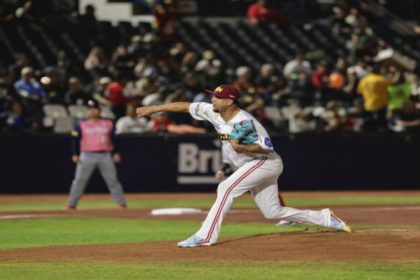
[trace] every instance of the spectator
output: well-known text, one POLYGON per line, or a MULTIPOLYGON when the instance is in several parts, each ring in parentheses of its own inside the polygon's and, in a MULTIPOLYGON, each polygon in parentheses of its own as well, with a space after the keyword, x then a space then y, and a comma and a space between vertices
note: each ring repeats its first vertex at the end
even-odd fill
POLYGON ((169 118, 167 113, 156 113, 158 114, 153 114, 149 123, 150 128, 153 133, 157 133, 168 132, 168 126, 173 123, 169 118))
POLYGON ((65 88, 67 88, 67 84, 70 77, 72 77, 76 76, 80 73, 80 69, 77 69, 70 57, 63 51, 60 51, 57 56, 57 64, 55 68, 54 66, 54 71, 57 73, 59 80, 60 85, 65 88))
POLYGON ((360 14, 359 10, 355 8, 351 8, 349 14, 346 16, 345 21, 347 24, 353 28, 353 30, 360 31, 364 32, 367 28, 368 27, 368 23, 365 17, 361 15, 360 14))
POLYGON ((0 70, 0 100, 9 99, 18 99, 18 96, 15 89, 12 76, 10 72, 6 70, 0 70))
POLYGON ((248 18, 251 24, 271 23, 275 22, 276 23, 283 23, 287 21, 286 17, 282 15, 270 5, 268 0, 257 0, 257 2, 249 6, 247 14, 248 14, 248 18))
POLYGON ((380 67, 377 65, 375 65, 371 73, 366 76, 360 80, 357 91, 362 95, 364 101, 365 119, 366 117, 365 129, 376 129, 385 125, 386 108, 388 104, 388 94, 387 89, 390 84, 390 81, 380 74, 380 67))
POLYGON ((187 48, 184 43, 180 42, 178 42, 174 44, 174 45, 169 51, 170 54, 173 60, 179 65, 182 63, 183 58, 186 54, 188 49, 187 48))
POLYGON ((107 77, 95 77, 92 83, 91 83, 84 87, 84 89, 89 96, 91 96, 102 105, 110 105, 109 101, 108 100, 105 95, 107 85, 112 81, 111 78, 107 77))
POLYGON ((181 66, 182 72, 189 72, 193 71, 197 64, 199 59, 199 57, 197 53, 192 51, 188 51, 183 57, 183 58, 181 62, 181 66))
POLYGON ((24 67, 28 67, 29 66, 29 62, 27 57, 26 55, 22 53, 19 53, 15 55, 15 62, 11 65, 9 67, 9 72, 10 72, 12 76, 12 80, 14 81, 18 80, 21 75, 21 71, 24 67))
POLYGON ((150 59, 156 59, 161 53, 163 51, 168 48, 166 44, 160 44, 159 38, 153 33, 145 33, 142 40, 142 45, 146 53, 146 56, 150 59))
POLYGON ((341 57, 338 59, 334 68, 330 74, 328 78, 328 87, 327 100, 337 100, 341 101, 345 99, 344 91, 343 90, 346 84, 346 75, 347 63, 345 59, 341 57))
POLYGON ((86 70, 90 71, 93 76, 106 76, 108 73, 107 66, 108 68, 108 61, 105 56, 104 51, 99 47, 96 47, 92 48, 88 56, 85 61, 84 65, 86 70))
POLYGON ((65 95, 65 101, 67 105, 87 105, 89 100, 92 98, 88 93, 84 91, 83 86, 79 78, 75 77, 71 77, 68 82, 69 88, 69 89, 65 95))
POLYGON ((150 66, 145 69, 142 74, 143 77, 136 81, 135 86, 136 91, 136 95, 143 96, 143 97, 153 93, 157 92, 159 86, 157 82, 158 74, 156 69, 152 66, 150 66))
POLYGON ((144 77, 149 78, 156 80, 160 74, 156 65, 154 61, 152 61, 140 60, 137 64, 134 69, 134 71, 137 77, 142 78, 144 77))
POLYGON ((345 99, 346 101, 350 101, 350 103, 356 99, 358 95, 357 92, 357 87, 360 80, 355 72, 349 68, 347 72, 347 80, 346 84, 343 89, 344 92, 346 97, 345 99))
POLYGON ((114 66, 117 71, 118 71, 128 79, 134 79, 133 70, 136 64, 136 61, 134 57, 130 54, 125 46, 121 45, 117 47, 117 48, 113 54, 111 61, 112 66, 114 66))
POLYGON ((287 79, 291 79, 292 74, 304 74, 308 76, 309 77, 310 76, 312 72, 310 63, 306 60, 305 59, 305 53, 303 52, 298 52, 293 60, 289 61, 285 66, 283 70, 283 74, 287 79))
POLYGON ((83 14, 78 15, 77 20, 79 24, 79 28, 82 30, 86 30, 85 31, 92 36, 96 36, 97 26, 97 21, 95 13, 95 7, 90 4, 85 6, 85 13, 83 14))
POLYGON ((259 75, 256 79, 256 83, 259 88, 258 92, 259 91, 264 93, 266 88, 272 90, 273 88, 273 83, 277 81, 279 79, 278 78, 275 74, 275 69, 273 65, 268 63, 266 63, 261 66, 259 75))
POLYGON ((186 91, 186 93, 190 100, 195 97, 195 96, 201 92, 201 88, 198 77, 197 76, 195 73, 186 73, 184 76, 183 82, 183 86, 186 91))
POLYGON ((46 94, 43 88, 40 83, 33 78, 33 72, 32 68, 28 67, 24 67, 21 71, 21 79, 17 81, 14 85, 16 90, 21 98, 24 106, 24 111, 27 116, 31 119, 31 125, 34 130, 38 130, 42 128, 43 119, 44 115, 43 111, 43 107, 46 98, 46 94))
POLYGON ((128 103, 127 106, 126 116, 122 117, 117 121, 116 126, 116 134, 139 133, 150 131, 150 127, 148 125, 146 118, 137 118, 135 110, 136 110, 136 108, 133 103, 128 103))
POLYGON ((330 75, 329 74, 328 83, 329 87, 335 90, 341 91, 343 88, 346 82, 346 78, 347 62, 343 57, 339 57, 337 60, 336 64, 330 75))
POLYGON ((153 8, 152 12, 155 18, 155 25, 157 29, 157 32, 162 42, 169 42, 173 40, 175 33, 175 27, 177 15, 177 4, 178 4, 176 0, 165 0, 158 4, 153 8))
MULTIPOLYGON (((70 57, 59 51, 57 65, 32 72, 45 74, 39 81, 46 96, 36 101, 24 96, 26 90, 20 90, 18 97, 13 83, 18 80, 21 70, 29 65, 25 54, 17 54, 10 68, 12 75, 6 77, 7 85, 0 85, 0 116, 5 126, 5 112, 9 113, 13 101, 22 99, 23 112, 28 124, 35 123, 34 118, 38 120, 36 126, 41 126, 39 108, 46 103, 63 103, 64 94, 71 96, 72 104, 85 104, 92 97, 103 105, 112 105, 122 117, 125 113, 125 102, 140 102, 144 100, 153 103, 161 103, 169 100, 210 101, 208 95, 201 92, 200 88, 212 88, 219 84, 222 78, 235 85, 242 93, 240 103, 261 121, 265 119, 264 113, 266 105, 282 107, 292 100, 297 101, 304 112, 298 116, 298 122, 309 124, 316 123, 316 128, 308 131, 319 131, 320 127, 329 130, 337 130, 333 123, 328 124, 321 116, 312 116, 306 108, 314 106, 323 107, 331 101, 342 101, 332 108, 324 108, 328 114, 334 113, 339 118, 344 111, 351 118, 355 115, 359 124, 359 101, 364 104, 365 130, 372 121, 377 124, 371 127, 385 127, 378 124, 378 118, 382 120, 385 110, 399 114, 406 100, 420 100, 420 79, 415 76, 411 86, 403 80, 392 86, 396 75, 394 70, 387 74, 383 71, 381 76, 390 82, 387 91, 388 99, 369 94, 368 86, 359 81, 367 76, 371 78, 369 65, 378 51, 389 46, 381 37, 386 30, 375 25, 371 29, 369 10, 362 10, 356 1, 342 1, 347 8, 335 8, 330 21, 317 20, 304 25, 302 30, 291 35, 290 30, 278 29, 276 25, 247 29, 230 30, 233 25, 226 29, 222 26, 208 29, 204 24, 204 30, 210 32, 210 37, 218 36, 227 37, 236 36, 229 31, 243 30, 249 38, 263 38, 268 35, 277 35, 284 45, 296 36, 304 35, 297 45, 289 44, 290 49, 294 49, 308 38, 304 33, 311 32, 318 39, 306 46, 310 53, 298 53, 295 58, 284 65, 282 76, 275 72, 288 54, 288 48, 278 50, 275 66, 266 62, 254 78, 251 67, 265 62, 262 55, 246 48, 235 54, 237 46, 219 49, 216 41, 208 46, 212 49, 204 50, 197 47, 194 36, 188 37, 190 26, 184 26, 180 34, 185 43, 161 44, 156 33, 141 24, 141 35, 134 35, 128 47, 121 45, 128 36, 118 37, 120 42, 101 41, 104 37, 98 28, 99 37, 94 34, 88 45, 96 42, 107 51, 116 45, 109 65, 102 48, 93 48, 85 63, 92 76, 86 76, 82 65, 72 64, 70 57), (332 28, 334 42, 332 52, 325 56, 317 51, 312 52, 313 48, 328 42, 329 36, 325 37, 325 23, 332 28), (331 71, 322 62, 313 73, 309 61, 331 60, 335 56, 339 57, 335 66, 331 71), (114 69, 127 79, 119 81, 107 78, 114 69), (248 54, 256 64, 239 67, 235 74, 235 65, 241 61, 249 61, 248 54), (84 77, 72 86, 67 83, 71 77, 84 77), (32 103, 39 104, 35 116, 32 103), (75 89, 88 92, 85 94, 71 92, 75 89), (346 50, 339 46, 349 40, 346 50), (218 54, 224 55, 223 63, 218 54), (380 102, 387 104, 380 104, 380 109, 375 107, 380 102), (357 94, 363 88, 363 94, 357 94), (351 63, 348 68, 346 60, 351 63), (410 87, 413 95, 409 95, 410 87)), ((78 39, 84 40, 88 28, 84 27, 76 34, 72 31, 63 40, 72 39, 76 44, 73 54, 77 58, 85 46, 78 43, 78 39)), ((94 7, 89 5, 84 16, 79 16, 78 21, 97 26, 94 7)), ((414 41, 404 40, 403 55, 415 55, 414 41)), ((259 1, 254 6, 268 13, 275 6, 269 1, 259 1)), ((160 6, 154 10, 176 4, 176 0, 159 0, 160 6)), ((389 38, 392 45, 398 45, 401 39, 397 33, 392 33, 389 38)), ((293 4, 296 13, 296 6, 308 7, 310 0, 303 0, 293 4)), ((66 20, 64 26, 74 29, 74 22, 66 20)), ((177 123, 185 123, 169 114, 170 121, 177 123)), ((263 40, 271 50, 275 43, 263 40)), ((29 57, 39 64, 43 61, 38 57, 29 57)), ((51 57, 41 52, 47 63, 51 57)), ((22 31, 24 35, 30 31, 31 27, 22 31)), ((112 28, 103 23, 104 29, 112 28)), ((5 30, 6 38, 11 30, 5 30)), ((286 8, 292 5, 281 3, 286 8)), ((60 19, 46 23, 64 21, 60 19)), ((14 45, 12 36, 9 41, 14 45)), ((43 28, 44 22, 38 28, 43 28)))
POLYGON ((290 133, 302 133, 313 132, 316 128, 316 122, 312 115, 312 111, 307 109, 308 110, 303 110, 300 106, 298 102, 292 100, 289 103, 289 105, 283 108, 283 113, 288 120, 288 128, 290 133))
POLYGON ((80 15, 79 15, 78 19, 81 25, 86 25, 92 24, 96 22, 95 8, 93 5, 89 4, 85 6, 85 13, 80 15))
POLYGON ((331 101, 327 103, 324 113, 320 115, 322 123, 323 126, 322 131, 329 132, 336 132, 341 131, 345 121, 344 114, 345 116, 345 110, 339 102, 335 101, 331 101))
POLYGON ((107 98, 111 105, 111 108, 117 120, 118 119, 125 115, 126 108, 126 104, 128 103, 128 100, 124 93, 125 81, 125 77, 120 73, 118 72, 114 74, 114 81, 113 81, 107 85, 106 90, 106 94, 107 98))
POLYGON ((156 113, 151 116, 151 120, 149 123, 152 132, 157 133, 167 132, 177 134, 202 134, 206 133, 206 129, 199 127, 194 126, 185 124, 176 124, 169 118, 167 113, 156 113))
POLYGON ((358 60, 356 64, 352 66, 350 66, 347 70, 348 73, 354 73, 357 77, 359 79, 363 78, 365 76, 369 73, 368 68, 366 62, 362 60, 358 60))
POLYGON ((312 86, 321 96, 325 94, 324 90, 328 84, 328 65, 326 61, 321 61, 318 66, 316 70, 312 73, 311 78, 312 86))
POLYGON ((146 51, 142 43, 143 38, 142 37, 142 36, 137 34, 131 37, 131 41, 127 48, 127 50, 128 54, 134 57, 136 57, 138 58, 146 56, 146 51))
POLYGON ((333 33, 337 35, 344 34, 348 34, 352 32, 352 27, 347 23, 346 22, 346 15, 343 9, 339 7, 334 7, 333 9, 334 15, 332 21, 332 29, 333 33))
POLYGON ((285 80, 284 77, 280 77, 279 79, 274 82, 274 86, 272 92, 265 95, 268 104, 271 105, 275 105, 273 106, 280 107, 285 106, 290 96, 290 93, 285 80))
POLYGON ((12 106, 13 102, 17 100, 17 96, 13 85, 12 77, 8 71, 3 71, 1 72, 0 73, 0 131, 2 131, 5 127, 7 118, 9 117, 10 109, 12 106))
POLYGON ((397 83, 388 86, 387 89, 389 100, 388 107, 388 111, 391 112, 395 110, 399 110, 403 108, 404 104, 407 104, 410 100, 411 95, 412 91, 412 85, 411 83, 406 81, 404 75, 402 74, 398 74, 399 76, 397 83))
POLYGON ((23 114, 23 110, 21 105, 18 101, 14 100, 11 105, 10 112, 8 112, 6 122, 6 131, 13 132, 23 132, 26 127, 26 122, 23 114))
POLYGON ((254 94, 256 93, 256 89, 254 85, 253 78, 253 74, 251 68, 250 68, 246 66, 241 66, 236 69, 235 73, 237 78, 236 79, 233 84, 236 89, 242 94, 254 94))
POLYGON ((299 102, 302 106, 306 106, 309 105, 313 102, 314 96, 311 92, 311 86, 309 77, 304 73, 299 73, 301 74, 292 74, 289 79, 287 84, 288 88, 288 91, 290 95, 290 98, 295 100, 299 102))
POLYGON ((208 66, 205 70, 204 76, 205 78, 205 85, 210 88, 214 88, 218 86, 224 78, 224 74, 222 70, 223 66, 222 62, 218 59, 211 59, 208 66))
POLYGON ((60 104, 64 105, 65 103, 65 88, 61 85, 58 73, 56 72, 54 68, 49 67, 45 69, 45 74, 47 74, 40 79, 40 80, 43 87, 46 92, 47 98, 47 102, 51 104, 60 104))
POLYGON ((394 131, 399 132, 413 132, 420 133, 420 111, 416 108, 416 104, 411 101, 407 101, 404 105, 401 110, 397 110, 393 111, 391 119, 391 126, 394 131))

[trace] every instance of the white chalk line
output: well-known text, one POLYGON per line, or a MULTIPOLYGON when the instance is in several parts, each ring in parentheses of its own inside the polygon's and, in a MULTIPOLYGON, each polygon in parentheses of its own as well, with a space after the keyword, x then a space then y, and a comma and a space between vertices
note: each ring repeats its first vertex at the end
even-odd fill
MULTIPOLYGON (((420 210, 420 205, 418 206, 384 206, 374 207, 354 206, 352 209, 350 205, 348 208, 351 208, 352 211, 367 211, 365 210, 374 211, 405 211, 420 210)), ((68 217, 68 215, 41 214, 8 214, 6 215, 0 215, 0 220, 28 219, 39 218, 62 217, 68 217)), ((260 211, 256 208, 254 209, 232 209, 228 212, 231 214, 241 214, 254 213, 260 211)), ((204 211, 199 214, 207 214, 209 211, 204 211)), ((339 209, 343 207, 341 206, 336 208, 339 209)), ((347 210, 347 205, 346 208, 347 210)), ((335 207, 330 207, 333 208, 335 207)))
POLYGON ((42 218, 51 217, 57 217, 60 215, 42 214, 16 214, 12 215, 0 215, 0 220, 6 220, 23 219, 42 218))

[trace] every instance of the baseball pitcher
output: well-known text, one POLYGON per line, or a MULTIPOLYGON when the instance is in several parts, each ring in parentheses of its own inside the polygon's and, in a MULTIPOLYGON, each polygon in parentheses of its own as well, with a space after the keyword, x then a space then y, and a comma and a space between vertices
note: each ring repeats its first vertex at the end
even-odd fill
POLYGON ((209 246, 217 242, 224 216, 229 210, 234 199, 245 193, 249 190, 260 210, 267 219, 286 220, 299 223, 310 224, 333 228, 340 231, 351 232, 350 226, 336 216, 327 208, 319 211, 305 210, 300 210, 280 205, 278 194, 278 178, 282 172, 283 166, 281 158, 275 151, 269 135, 262 125, 251 115, 237 106, 238 92, 232 85, 221 85, 213 91, 205 90, 212 95, 212 104, 199 102, 195 103, 181 102, 142 107, 136 109, 138 117, 143 117, 158 112, 189 112, 196 120, 205 120, 211 122, 218 133, 223 143, 222 149, 224 149, 229 161, 239 168, 218 185, 216 201, 214 203, 200 229, 189 238, 178 243, 178 247, 186 247, 209 246))

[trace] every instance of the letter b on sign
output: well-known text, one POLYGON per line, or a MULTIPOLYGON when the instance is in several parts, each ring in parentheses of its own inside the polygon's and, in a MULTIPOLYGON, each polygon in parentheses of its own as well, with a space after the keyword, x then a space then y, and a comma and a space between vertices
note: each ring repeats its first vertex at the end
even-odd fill
POLYGON ((180 144, 179 146, 178 157, 178 169, 180 173, 193 173, 197 171, 198 167, 198 157, 199 151, 198 147, 194 144, 180 144))

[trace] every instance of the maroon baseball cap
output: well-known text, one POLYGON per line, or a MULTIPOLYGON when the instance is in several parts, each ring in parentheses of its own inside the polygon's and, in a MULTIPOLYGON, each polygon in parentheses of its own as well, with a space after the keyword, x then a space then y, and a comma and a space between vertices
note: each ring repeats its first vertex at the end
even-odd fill
POLYGON ((205 92, 209 93, 219 98, 227 98, 231 99, 236 100, 239 98, 239 93, 237 89, 234 86, 230 85, 220 85, 213 91, 209 90, 205 90, 205 92))

